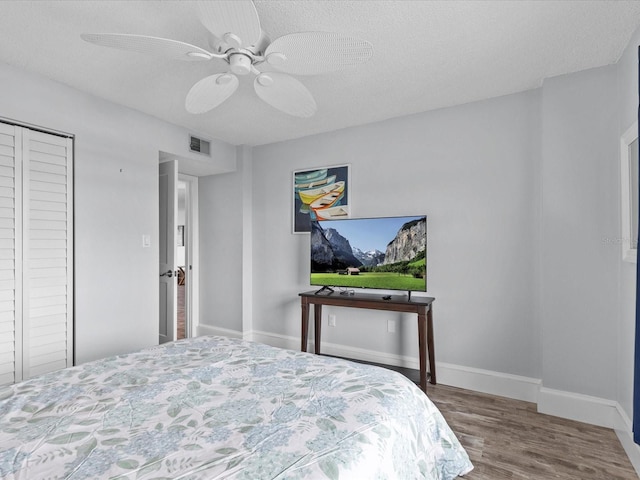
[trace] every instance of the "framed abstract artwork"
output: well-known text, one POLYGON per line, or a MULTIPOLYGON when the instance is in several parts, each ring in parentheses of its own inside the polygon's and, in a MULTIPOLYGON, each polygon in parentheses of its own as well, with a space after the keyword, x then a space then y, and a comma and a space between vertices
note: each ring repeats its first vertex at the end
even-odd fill
POLYGON ((293 233, 307 233, 311 231, 311 220, 348 218, 350 214, 350 202, 349 198, 350 180, 350 165, 339 165, 298 170, 293 172, 292 194, 293 198, 293 233))

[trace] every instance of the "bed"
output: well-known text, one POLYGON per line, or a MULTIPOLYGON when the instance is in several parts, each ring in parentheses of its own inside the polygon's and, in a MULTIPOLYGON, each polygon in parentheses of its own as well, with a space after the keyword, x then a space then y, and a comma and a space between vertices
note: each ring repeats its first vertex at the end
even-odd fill
POLYGON ((269 479, 431 479, 448 480, 468 472, 473 468, 464 450, 430 399, 404 376, 386 369, 229 338, 208 336, 183 340, 54 372, 0 389, 0 479, 31 479, 238 479, 254 480, 269 479))

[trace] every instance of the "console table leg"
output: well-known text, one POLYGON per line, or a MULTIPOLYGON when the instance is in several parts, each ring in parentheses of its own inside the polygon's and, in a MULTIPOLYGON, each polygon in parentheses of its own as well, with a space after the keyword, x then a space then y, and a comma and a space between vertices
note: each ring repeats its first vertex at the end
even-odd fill
POLYGON ((427 330, 426 326, 425 309, 421 307, 418 312, 418 331, 419 353, 420 381, 420 387, 426 394, 427 390, 427 381, 426 358, 426 349, 428 341, 426 339, 427 330))
POLYGON ((321 332, 322 305, 318 304, 314 304, 314 331, 315 349, 315 353, 319 355, 320 354, 321 332))
POLYGON ((434 385, 436 384, 436 368, 434 347, 433 328, 433 323, 432 312, 434 306, 430 305, 427 314, 427 344, 429 358, 430 376, 430 383, 434 385))
POLYGON ((305 298, 301 303, 302 312, 301 323, 302 321, 301 328, 301 351, 306 353, 307 349, 308 329, 309 305, 305 298))

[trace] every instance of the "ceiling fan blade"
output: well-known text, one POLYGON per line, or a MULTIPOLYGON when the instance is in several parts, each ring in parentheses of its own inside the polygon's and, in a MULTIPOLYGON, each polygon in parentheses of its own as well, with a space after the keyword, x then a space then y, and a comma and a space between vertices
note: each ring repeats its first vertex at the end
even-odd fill
POLYGON ((81 34, 81 38, 86 41, 98 45, 162 57, 175 60, 197 61, 210 60, 213 56, 205 50, 199 47, 179 41, 163 38, 140 35, 126 34, 81 34))
POLYGON ((313 116, 318 108, 312 95, 306 87, 298 80, 286 74, 277 72, 270 72, 268 73, 262 73, 255 78, 254 83, 254 87, 257 94, 262 100, 277 109, 293 116, 307 118, 313 116))
POLYGON ((367 41, 354 37, 345 36, 337 33, 323 32, 306 32, 289 34, 278 38, 270 44, 265 53, 268 63, 277 69, 288 73, 300 75, 312 75, 336 71, 346 67, 363 63, 369 60, 373 54, 373 45, 367 41))
POLYGON ((229 43, 234 43, 233 38, 239 39, 238 44, 233 46, 237 48, 250 46, 256 43, 260 39, 261 33, 260 21, 255 6, 251 0, 219 0, 217 1, 204 1, 198 2, 198 8, 200 15, 200 20, 205 27, 217 37, 225 40, 229 43), (232 34, 232 38, 225 37, 227 33, 232 34))
POLYGON ((187 95, 185 103, 185 107, 188 112, 194 114, 204 113, 216 107, 222 103, 233 94, 238 87, 239 81, 237 77, 230 73, 223 73, 206 77, 196 83, 190 90, 187 95))

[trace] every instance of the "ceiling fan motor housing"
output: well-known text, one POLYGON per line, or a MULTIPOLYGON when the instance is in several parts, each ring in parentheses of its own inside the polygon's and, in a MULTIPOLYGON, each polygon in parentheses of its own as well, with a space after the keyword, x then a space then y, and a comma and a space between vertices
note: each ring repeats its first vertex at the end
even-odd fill
POLYGON ((244 53, 239 52, 237 53, 232 53, 228 59, 230 66, 232 72, 237 75, 247 75, 251 71, 251 67, 253 62, 253 58, 248 55, 244 53))
MULTIPOLYGON (((224 38, 218 37, 210 33, 208 37, 208 43, 213 52, 220 54, 226 53, 230 50, 236 48, 235 46, 226 42, 224 38)), ((262 56, 264 52, 271 42, 270 39, 265 32, 261 30, 260 39, 252 45, 243 47, 243 48, 255 56, 262 56)))

